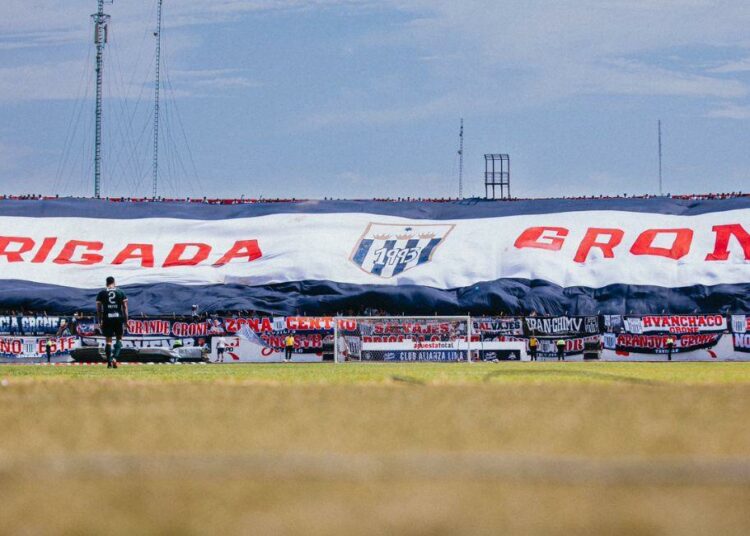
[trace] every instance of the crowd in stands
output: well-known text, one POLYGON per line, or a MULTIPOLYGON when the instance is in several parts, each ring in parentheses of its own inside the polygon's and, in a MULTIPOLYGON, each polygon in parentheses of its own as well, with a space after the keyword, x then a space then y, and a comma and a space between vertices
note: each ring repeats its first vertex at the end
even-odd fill
MULTIPOLYGON (((120 203, 189 203, 219 205, 231 205, 269 203, 290 203, 308 201, 304 199, 288 198, 247 198, 243 196, 239 198, 173 198, 159 197, 155 198, 111 197, 104 198, 109 202, 120 203)), ((637 199, 650 199, 662 197, 650 194, 640 195, 633 195, 623 194, 614 196, 601 195, 597 196, 565 196, 557 198, 524 198, 498 199, 497 202, 529 201, 550 199, 582 200, 637 199)), ((728 192, 724 193, 690 194, 668 194, 663 197, 680 200, 717 200, 745 197, 750 197, 750 193, 736 192, 728 192)), ((366 201, 383 202, 420 202, 445 203, 471 200, 471 199, 445 198, 397 197, 395 198, 373 198, 366 201)), ((0 200, 40 200, 75 199, 75 197, 47 196, 32 194, 30 195, 0 195, 0 200)), ((325 201, 341 201, 344 200, 325 197, 325 201)))

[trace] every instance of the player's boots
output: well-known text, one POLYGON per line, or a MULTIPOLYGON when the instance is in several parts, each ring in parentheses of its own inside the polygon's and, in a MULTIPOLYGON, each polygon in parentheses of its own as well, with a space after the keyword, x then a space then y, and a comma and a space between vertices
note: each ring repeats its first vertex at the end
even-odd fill
POLYGON ((122 347, 122 344, 120 340, 117 340, 114 346, 113 358, 112 363, 113 361, 113 368, 117 368, 118 366, 117 361, 120 355, 122 347))

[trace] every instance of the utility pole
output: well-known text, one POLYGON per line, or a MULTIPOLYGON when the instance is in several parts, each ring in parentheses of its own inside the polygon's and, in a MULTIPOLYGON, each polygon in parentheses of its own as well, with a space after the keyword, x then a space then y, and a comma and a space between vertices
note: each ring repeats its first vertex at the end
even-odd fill
POLYGON ((460 124, 459 145, 459 149, 458 153, 459 157, 459 199, 463 199, 463 178, 464 156, 464 119, 461 117, 460 124))
POLYGON ((101 194, 102 133, 103 75, 104 51, 106 45, 108 41, 108 24, 110 19, 109 15, 104 13, 104 3, 111 4, 113 0, 97 0, 98 6, 97 13, 91 15, 94 22, 94 39, 96 47, 96 100, 95 123, 94 182, 94 198, 100 198, 101 194))
POLYGON ((659 192, 660 196, 663 196, 663 175, 662 160, 663 156, 662 151, 662 124, 661 120, 658 120, 658 160, 659 182, 659 192))
POLYGON ((152 187, 152 197, 156 199, 158 190, 158 174, 159 152, 159 131, 160 109, 160 87, 161 39, 162 17, 162 0, 158 0, 157 9, 157 26, 154 35, 156 38, 156 52, 155 59, 156 63, 155 70, 155 90, 154 113, 153 138, 152 187))

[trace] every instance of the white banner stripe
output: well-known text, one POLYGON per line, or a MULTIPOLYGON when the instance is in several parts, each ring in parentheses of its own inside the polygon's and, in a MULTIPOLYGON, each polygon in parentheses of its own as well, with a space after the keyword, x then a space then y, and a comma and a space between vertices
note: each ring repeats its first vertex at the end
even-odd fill
MULTIPOLYGON (((201 221, 171 219, 97 220, 77 218, 0 217, 0 266, 3 279, 14 279, 79 288, 98 288, 107 275, 114 275, 120 285, 166 283, 189 285, 232 284, 262 285, 287 282, 319 280, 360 285, 417 285, 446 289, 469 287, 479 282, 510 278, 545 280, 565 287, 580 286, 597 288, 612 284, 651 285, 666 287, 750 283, 750 265, 737 235, 727 235, 725 260, 706 260, 720 246, 715 226, 731 226, 750 232, 750 209, 745 209, 693 216, 680 216, 611 211, 598 211, 445 221, 426 221, 367 214, 282 214, 242 219, 201 221), (596 229, 612 229, 621 235, 614 243, 611 258, 602 247, 592 246, 582 262, 575 262, 586 242, 585 237, 596 229), (674 229, 689 230, 690 239, 678 260, 652 253, 675 244, 674 229), (194 257, 205 247, 205 258, 195 266, 164 266, 177 244, 206 244, 185 247, 179 259, 194 257), (517 245, 524 231, 541 227, 562 229, 566 232, 547 230, 535 239, 537 244, 559 244, 559 250, 517 245), (221 266, 216 266, 239 241, 254 241, 260 257, 250 262, 246 248, 221 266), (65 264, 64 248, 77 242, 101 242, 101 247, 89 252, 78 243, 70 260, 94 259, 91 265, 65 264), (375 241, 360 266, 353 260, 361 242, 370 233, 375 241), (394 244, 390 251, 379 251, 386 241, 377 231, 392 225, 394 244), (436 246, 424 255, 430 242, 426 235, 434 233, 436 246), (153 251, 153 266, 144 266, 144 258, 153 251), (639 246, 649 246, 650 254, 635 254, 639 246), (399 262, 406 263, 403 272, 393 275, 399 262), (419 240, 417 248, 407 248, 410 239, 419 240)), ((594 242, 608 242, 614 236, 605 233, 595 236, 594 242)))

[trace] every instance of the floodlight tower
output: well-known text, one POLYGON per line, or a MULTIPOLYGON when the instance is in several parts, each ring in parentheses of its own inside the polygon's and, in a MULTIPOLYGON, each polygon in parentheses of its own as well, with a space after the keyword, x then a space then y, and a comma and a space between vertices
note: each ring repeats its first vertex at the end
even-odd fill
POLYGON ((663 197, 663 172, 662 161, 663 157, 662 134, 662 121, 658 119, 658 164, 659 186, 659 195, 663 197))
POLYGON ((498 199, 496 191, 496 187, 500 187, 500 195, 499 199, 511 199, 510 188, 510 156, 507 154, 485 154, 485 186, 486 198, 491 199, 498 199))
POLYGON ((458 154, 459 158, 459 199, 463 199, 463 182, 464 160, 464 120, 462 117, 460 121, 459 146, 458 154))
POLYGON ((97 13, 90 15, 94 23, 94 40, 96 48, 96 96, 95 129, 94 174, 94 198, 100 198, 101 192, 102 130, 103 80, 104 49, 108 41, 108 24, 110 19, 109 15, 104 13, 104 4, 113 4, 113 0, 97 0, 98 7, 97 13))
POLYGON ((158 0, 157 11, 157 26, 154 35, 156 37, 155 72, 154 119, 153 132, 153 151, 152 174, 152 197, 156 199, 158 190, 159 141, 160 100, 161 42, 162 16, 162 0, 158 0))

